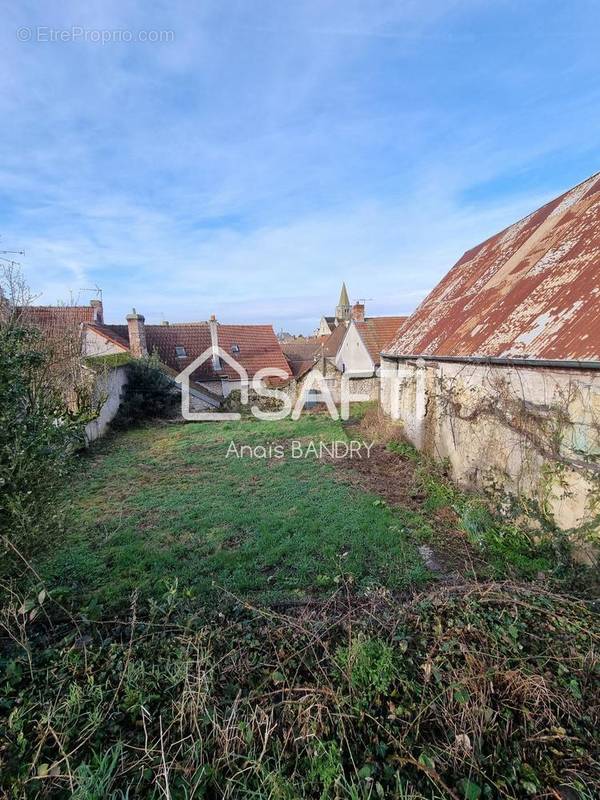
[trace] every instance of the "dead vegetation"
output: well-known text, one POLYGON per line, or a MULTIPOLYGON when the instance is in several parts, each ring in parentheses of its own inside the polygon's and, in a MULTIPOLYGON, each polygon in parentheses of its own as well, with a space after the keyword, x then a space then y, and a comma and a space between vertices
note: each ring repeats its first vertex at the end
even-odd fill
MULTIPOLYGON (((6 689, 0 711, 2 784, 6 797, 121 798, 125 797, 318 798, 549 798, 591 800, 600 788, 597 729, 600 724, 599 622, 585 604, 519 584, 456 585, 419 594, 403 606, 383 590, 360 598, 346 580, 328 601, 283 614, 242 604, 225 594, 221 613, 207 616, 171 591, 149 616, 133 607, 131 620, 48 627, 53 610, 46 600, 45 614, 21 627, 22 653, 5 665, 6 689)), ((23 615, 14 607, 15 621, 23 615)))

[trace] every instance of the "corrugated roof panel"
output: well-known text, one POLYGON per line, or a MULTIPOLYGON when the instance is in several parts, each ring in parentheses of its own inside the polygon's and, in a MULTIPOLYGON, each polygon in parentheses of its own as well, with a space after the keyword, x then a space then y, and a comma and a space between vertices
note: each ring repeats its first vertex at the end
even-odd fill
POLYGON ((600 360, 600 178, 597 174, 466 253, 409 318, 386 351, 396 355, 480 356, 559 360, 600 360))

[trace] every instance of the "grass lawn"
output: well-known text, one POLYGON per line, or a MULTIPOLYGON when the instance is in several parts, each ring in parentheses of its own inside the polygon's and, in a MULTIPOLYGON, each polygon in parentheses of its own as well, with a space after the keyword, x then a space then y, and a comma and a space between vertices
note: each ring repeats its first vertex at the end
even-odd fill
POLYGON ((399 441, 379 442, 376 458, 341 467, 313 457, 291 458, 291 442, 345 440, 344 427, 324 416, 305 416, 299 421, 164 425, 121 433, 85 453, 68 492, 65 531, 33 561, 42 581, 25 594, 17 577, 0 616, 0 797, 67 800, 195 799, 254 800, 520 800, 525 797, 595 800, 600 783, 599 730, 600 627, 591 603, 557 594, 555 583, 540 585, 538 571, 549 568, 552 550, 519 533, 514 525, 495 520, 476 497, 464 496, 399 441), (484 557, 483 576, 532 575, 534 583, 469 580, 479 568, 451 580, 457 555, 484 557), (286 458, 226 457, 232 440, 238 448, 283 445, 286 458), (417 547, 428 541, 446 565, 436 584, 417 547), (414 595, 366 590, 380 586, 397 591, 420 588, 414 595))
POLYGON ((427 528, 427 520, 415 511, 388 507, 379 497, 336 479, 335 467, 315 457, 291 458, 291 441, 331 441, 347 439, 341 424, 316 414, 294 421, 171 425, 134 430, 105 441, 84 458, 81 471, 69 491, 66 535, 39 568, 46 582, 70 601, 87 604, 89 610, 126 606, 134 589, 143 597, 161 597, 177 578, 179 588, 209 603, 211 597, 222 597, 222 588, 238 596, 264 602, 329 592, 340 574, 351 575, 360 588, 382 586, 399 590, 427 580, 428 573, 411 538, 411 530, 427 528), (254 447, 278 443, 285 447, 284 459, 226 457, 231 442, 254 447))

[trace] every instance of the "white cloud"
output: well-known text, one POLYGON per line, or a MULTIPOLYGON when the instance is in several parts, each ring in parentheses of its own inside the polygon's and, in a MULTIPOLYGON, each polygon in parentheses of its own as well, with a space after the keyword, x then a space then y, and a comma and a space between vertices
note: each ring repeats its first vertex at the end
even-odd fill
POLYGON ((502 39, 496 23, 512 12, 510 4, 499 4, 494 20, 488 4, 474 0, 422 4, 331 0, 296 3, 171 3, 111 2, 99 4, 18 4, 8 9, 2 36, 7 67, 0 76, 0 204, 2 241, 28 252, 23 262, 32 284, 49 302, 97 283, 103 287, 108 318, 118 321, 133 304, 151 320, 204 318, 213 311, 231 321, 272 321, 279 327, 310 330, 319 314, 332 311, 343 278, 354 296, 372 297, 370 312, 401 313, 410 310, 466 249, 509 223, 596 168, 589 154, 599 154, 598 91, 586 80, 597 47, 584 39, 537 42, 526 26, 534 21, 518 10, 520 25, 502 39), (17 43, 12 31, 21 25, 175 30, 175 43, 156 45, 99 45, 76 43, 17 43), (568 174, 554 168, 561 158, 574 160, 568 174), (534 166, 545 179, 526 178, 534 166))

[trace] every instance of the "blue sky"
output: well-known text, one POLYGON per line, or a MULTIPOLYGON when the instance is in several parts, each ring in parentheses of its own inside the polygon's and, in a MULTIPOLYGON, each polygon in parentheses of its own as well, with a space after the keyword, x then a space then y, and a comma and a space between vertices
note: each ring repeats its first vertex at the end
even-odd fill
POLYGON ((365 297, 370 314, 406 313, 412 310, 465 250, 600 169, 600 3, 594 0, 512 2, 500 0, 395 1, 363 0, 207 0, 200 2, 104 2, 2 3, 0 91, 0 247, 26 250, 22 265, 40 303, 93 296, 81 289, 102 286, 106 319, 118 323, 133 305, 151 322, 206 319, 211 312, 228 322, 269 322, 295 332, 311 332, 321 314, 332 312, 344 279, 352 300, 365 297), (42 41, 50 28, 70 32, 73 27, 90 31, 173 31, 171 42, 42 41), (31 41, 19 42, 15 31, 24 26, 31 30, 31 41))

